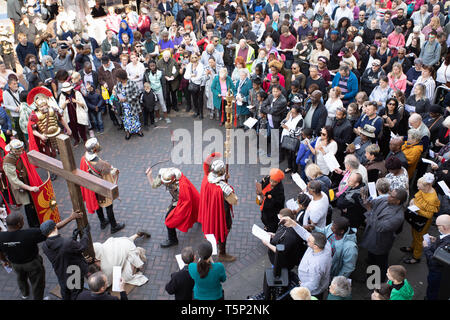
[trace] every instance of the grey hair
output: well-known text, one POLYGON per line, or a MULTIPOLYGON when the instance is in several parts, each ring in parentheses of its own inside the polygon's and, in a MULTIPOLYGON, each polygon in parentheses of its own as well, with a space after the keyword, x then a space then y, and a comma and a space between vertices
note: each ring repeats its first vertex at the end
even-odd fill
POLYGON ((342 276, 338 276, 334 277, 330 285, 334 285, 334 291, 333 295, 341 297, 348 297, 351 293, 351 285, 349 281, 346 277, 342 276))
POLYGON ((387 194, 390 190, 390 183, 388 179, 384 178, 381 178, 376 181, 376 188, 379 193, 383 194, 387 194))
POLYGON ((360 164, 359 160, 354 155, 350 154, 351 155, 347 155, 344 160, 344 164, 348 164, 351 168, 356 169, 358 169, 360 164))
POLYGON ((412 129, 408 130, 408 140, 411 140, 420 141, 422 137, 420 131, 416 129, 412 129))
POLYGON ((48 62, 46 61, 51 61, 53 64, 53 59, 52 57, 48 55, 44 55, 42 58, 42 62, 43 60, 44 64, 48 62))

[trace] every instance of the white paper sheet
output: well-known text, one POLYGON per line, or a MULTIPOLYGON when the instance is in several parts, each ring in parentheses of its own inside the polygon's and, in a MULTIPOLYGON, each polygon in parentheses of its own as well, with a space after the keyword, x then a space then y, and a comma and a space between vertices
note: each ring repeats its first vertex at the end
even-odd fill
POLYGON ((416 108, 414 107, 416 106, 413 106, 405 104, 405 109, 409 112, 410 112, 414 113, 416 108))
POLYGON ((295 211, 299 209, 299 205, 298 205, 297 201, 296 201, 293 199, 289 199, 286 203, 286 207, 291 210, 295 210, 295 211))
POLYGON ((376 184, 374 182, 370 182, 368 183, 369 193, 372 199, 374 199, 377 197, 376 184))
POLYGON ((121 291, 120 288, 121 270, 121 266, 113 266, 113 270, 112 285, 112 291, 115 292, 119 292, 121 291))
POLYGON ((217 255, 217 242, 214 235, 212 234, 206 234, 205 236, 207 240, 211 243, 213 251, 212 252, 213 255, 217 255))
POLYGON ((298 186, 301 190, 305 191, 307 186, 305 182, 303 180, 298 173, 296 173, 291 176, 293 180, 298 186))
POLYGON ((434 159, 435 155, 434 151, 430 150, 429 149, 429 154, 432 159, 433 157, 434 159))
POLYGON ((431 243, 430 235, 428 233, 424 235, 423 236, 423 240, 427 242, 429 246, 431 243))
POLYGON ((265 231, 261 228, 255 224, 254 224, 252 228, 252 234, 258 238, 262 240, 267 240, 265 241, 270 242, 270 235, 265 231))
POLYGON ((436 163, 430 160, 423 158, 422 157, 422 162, 427 163, 432 165, 434 165, 432 164, 437 165, 436 163))
POLYGON ((184 268, 185 264, 183 260, 182 261, 182 257, 181 254, 179 254, 175 256, 177 262, 180 270, 184 268))
POLYGON ((408 207, 408 209, 414 212, 416 212, 420 210, 420 208, 415 205, 412 205, 408 207))
POLYGON ((444 192, 446 195, 450 197, 450 190, 448 186, 446 185, 445 181, 439 181, 438 184, 444 192))
POLYGON ((244 123, 244 125, 248 127, 248 128, 252 128, 258 121, 257 119, 251 117, 247 119, 244 123))
POLYGON ((324 155, 324 159, 330 171, 334 171, 335 169, 340 168, 340 166, 337 160, 333 154, 332 153, 328 153, 324 155))

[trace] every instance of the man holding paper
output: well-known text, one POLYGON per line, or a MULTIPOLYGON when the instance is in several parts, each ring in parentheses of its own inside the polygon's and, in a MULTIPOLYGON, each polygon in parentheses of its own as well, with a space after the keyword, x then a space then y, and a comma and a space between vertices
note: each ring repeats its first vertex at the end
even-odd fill
MULTIPOLYGON (((90 291, 84 291, 77 296, 76 300, 87 300, 106 301, 110 300, 115 301, 119 300, 117 297, 111 295, 107 290, 109 286, 106 275, 100 271, 91 275, 88 279, 88 284, 90 291)), ((129 300, 128 299, 124 286, 125 282, 120 278, 119 280, 120 300, 129 300)))

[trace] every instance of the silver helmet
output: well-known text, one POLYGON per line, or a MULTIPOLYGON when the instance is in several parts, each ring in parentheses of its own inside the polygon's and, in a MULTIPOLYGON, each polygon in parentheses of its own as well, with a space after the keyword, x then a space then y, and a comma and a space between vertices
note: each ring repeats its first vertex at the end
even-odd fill
POLYGON ((165 184, 170 184, 174 182, 179 180, 181 177, 181 171, 177 168, 172 168, 164 168, 160 169, 159 174, 161 178, 161 181, 165 184))
POLYGON ((211 168, 211 171, 218 175, 222 175, 225 174, 225 163, 223 162, 224 161, 219 159, 214 161, 213 161, 210 168, 211 168))
POLYGON ((91 138, 86 141, 85 146, 86 151, 85 156, 88 161, 94 160, 96 156, 97 158, 97 154, 101 149, 101 147, 97 139, 98 138, 91 138))

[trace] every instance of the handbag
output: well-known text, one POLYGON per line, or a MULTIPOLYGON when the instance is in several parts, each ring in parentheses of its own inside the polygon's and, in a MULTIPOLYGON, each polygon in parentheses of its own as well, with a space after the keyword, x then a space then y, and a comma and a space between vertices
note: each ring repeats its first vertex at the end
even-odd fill
POLYGON ((297 138, 289 136, 284 136, 282 142, 281 147, 290 151, 295 152, 298 150, 300 141, 297 138))
POLYGON ((191 81, 190 81, 188 85, 188 91, 196 93, 200 91, 200 85, 196 84, 191 81))
POLYGON ((428 220, 428 218, 421 216, 414 212, 408 209, 407 208, 404 214, 405 215, 405 219, 417 232, 421 232, 425 226, 428 220))

